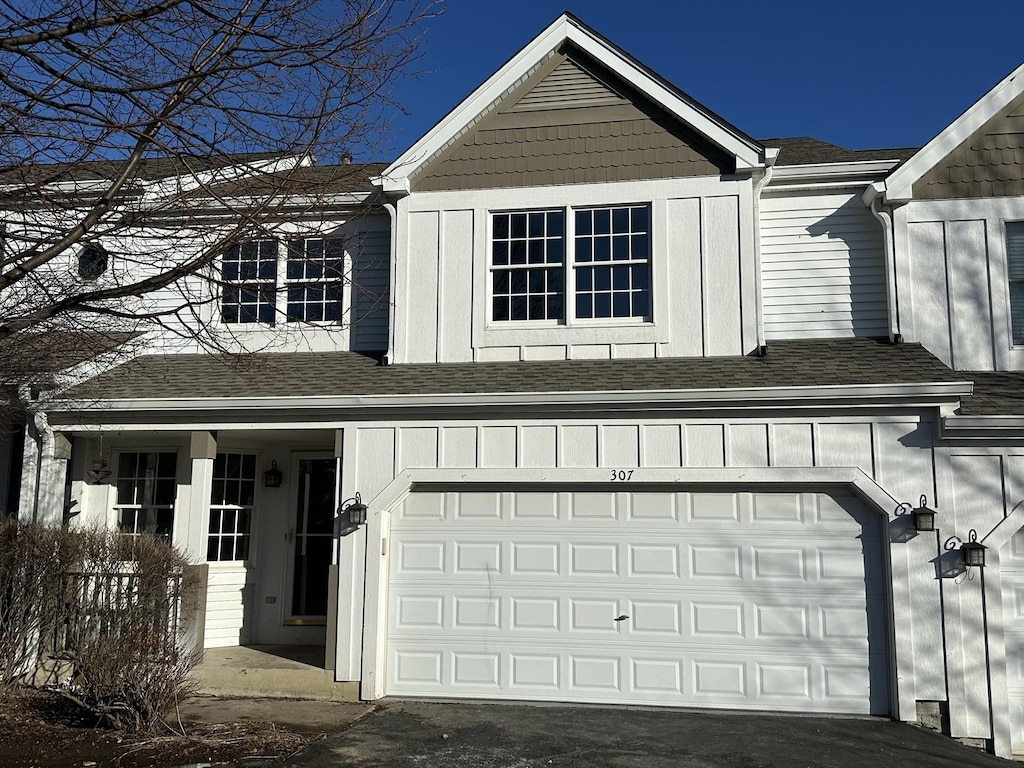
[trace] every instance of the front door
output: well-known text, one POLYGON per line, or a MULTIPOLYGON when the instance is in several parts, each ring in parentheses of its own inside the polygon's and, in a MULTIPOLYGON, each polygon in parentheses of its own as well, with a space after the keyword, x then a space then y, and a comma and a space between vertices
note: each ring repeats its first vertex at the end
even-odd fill
POLYGON ((332 559, 337 471, 337 460, 332 457, 298 456, 296 473, 291 561, 289 578, 287 623, 296 624, 325 625, 327 613, 329 572, 332 559))

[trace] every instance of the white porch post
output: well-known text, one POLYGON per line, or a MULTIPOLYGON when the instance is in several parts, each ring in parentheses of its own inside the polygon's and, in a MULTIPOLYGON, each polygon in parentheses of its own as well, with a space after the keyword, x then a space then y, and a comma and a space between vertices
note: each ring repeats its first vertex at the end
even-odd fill
POLYGON ((50 441, 43 443, 44 449, 40 458, 38 501, 36 513, 36 521, 45 525, 61 525, 64 521, 65 492, 68 464, 71 454, 71 442, 64 434, 55 433, 50 441))
POLYGON ((33 434, 33 427, 27 423, 24 432, 22 465, 19 501, 17 512, 19 520, 25 522, 34 522, 36 515, 36 504, 38 473, 39 463, 41 459, 39 442, 33 434))
POLYGON ((206 562, 207 549, 206 545, 209 526, 210 503, 212 490, 213 466, 217 451, 216 437, 213 432, 191 432, 190 450, 191 470, 189 501, 189 517, 187 522, 185 548, 187 555, 192 562, 198 564, 206 562))

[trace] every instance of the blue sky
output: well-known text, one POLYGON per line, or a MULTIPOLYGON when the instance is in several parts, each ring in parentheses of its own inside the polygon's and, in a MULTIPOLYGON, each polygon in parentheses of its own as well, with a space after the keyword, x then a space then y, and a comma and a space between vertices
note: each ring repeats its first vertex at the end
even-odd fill
POLYGON ((807 0, 775 2, 664 0, 517 0, 513 4, 488 0, 447 0, 445 13, 424 26, 423 55, 416 67, 423 73, 398 85, 394 95, 410 114, 393 118, 384 160, 406 148, 564 10, 568 10, 686 92, 755 138, 807 135, 851 148, 920 146, 1024 60, 1024 0, 807 0))

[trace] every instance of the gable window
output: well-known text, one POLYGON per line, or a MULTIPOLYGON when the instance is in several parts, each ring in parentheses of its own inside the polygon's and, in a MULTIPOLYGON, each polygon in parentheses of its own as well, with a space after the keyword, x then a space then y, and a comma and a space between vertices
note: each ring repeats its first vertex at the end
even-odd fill
POLYGON ((248 559, 256 482, 256 458, 254 454, 231 453, 218 453, 214 461, 210 513, 207 560, 212 562, 221 561, 243 561, 248 559))
POLYGON ((1006 236, 1007 270, 1009 287, 1012 344, 1024 347, 1024 221, 1006 222, 1006 236))
POLYGON ((276 240, 255 240, 234 245, 222 256, 221 320, 229 324, 258 323, 272 325, 281 317, 289 322, 339 322, 342 318, 342 304, 345 268, 345 245, 343 240, 331 238, 304 238, 291 241, 282 249, 276 240))
POLYGON ((650 218, 648 205, 627 205, 492 213, 491 270, 492 308, 492 321, 560 321, 631 318, 648 319, 650 314, 650 218))
POLYGON ((130 535, 150 535, 169 540, 173 532, 174 506, 176 487, 176 452, 124 452, 119 455, 116 488, 116 508, 119 530, 130 535))

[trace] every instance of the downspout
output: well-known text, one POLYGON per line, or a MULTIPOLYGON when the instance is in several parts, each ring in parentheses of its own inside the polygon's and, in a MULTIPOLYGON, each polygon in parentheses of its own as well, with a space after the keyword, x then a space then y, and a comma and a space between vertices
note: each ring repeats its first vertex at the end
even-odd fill
POLYGON ((774 164, 778 156, 778 149, 768 148, 765 153, 765 167, 763 173, 756 183, 753 190, 753 209, 755 226, 754 249, 754 255, 755 265, 754 269, 755 291, 756 332, 757 354, 762 357, 767 354, 767 346, 765 337, 762 283, 761 227, 760 214, 760 200, 762 192, 772 179, 774 164))
POLYGON ((867 202, 874 217, 880 222, 883 231, 884 249, 884 260, 886 280, 889 340, 893 343, 902 343, 902 336, 900 331, 897 298, 893 223, 891 213, 882 208, 882 193, 884 189, 884 183, 877 183, 869 187, 862 199, 867 202))
POLYGON ((397 251, 397 225, 398 217, 395 203, 385 200, 382 205, 388 212, 390 219, 389 272, 388 329, 388 348, 381 362, 382 365, 387 365, 395 360, 396 307, 397 251))

